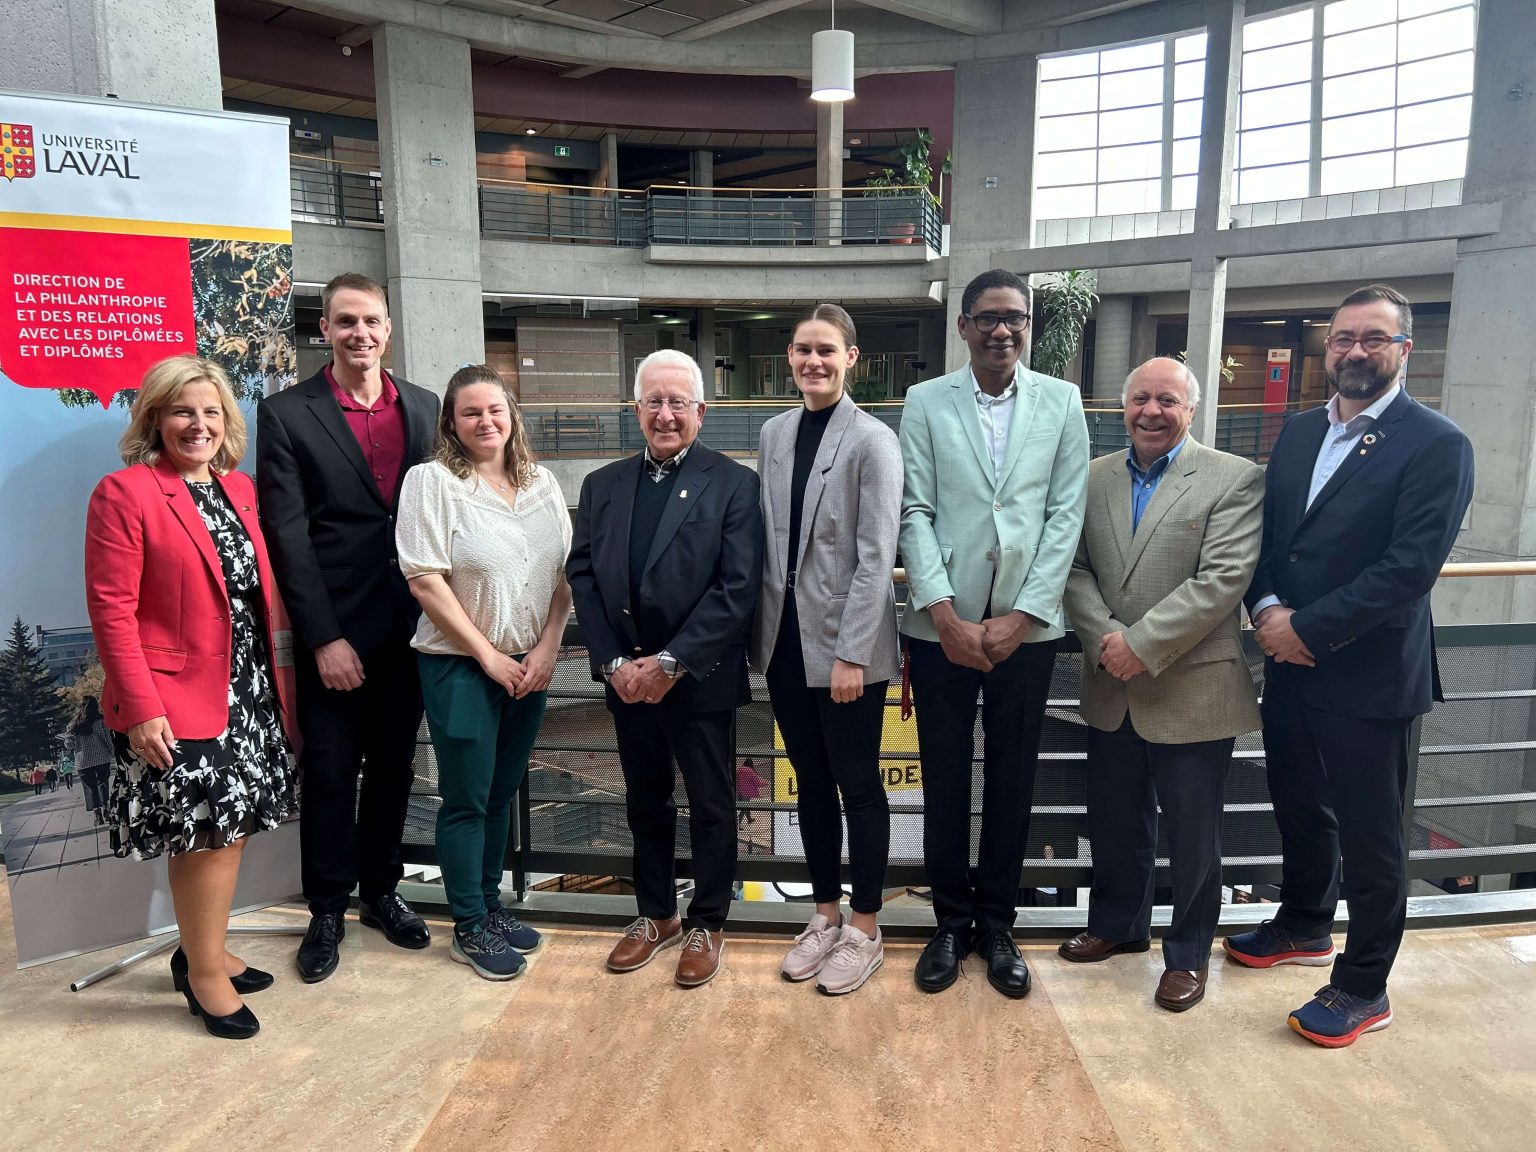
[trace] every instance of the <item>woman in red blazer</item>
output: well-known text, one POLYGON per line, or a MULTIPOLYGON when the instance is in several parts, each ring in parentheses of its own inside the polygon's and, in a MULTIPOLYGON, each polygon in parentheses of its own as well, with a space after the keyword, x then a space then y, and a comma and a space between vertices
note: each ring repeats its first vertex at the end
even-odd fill
POLYGON ((225 937, 245 836, 277 825, 296 810, 293 776, 271 656, 271 572, 257 517, 253 482, 234 469, 247 445, 244 422, 222 368, 208 360, 178 355, 157 364, 145 375, 119 448, 127 467, 102 479, 89 502, 85 549, 87 603, 105 678, 102 703, 115 751, 107 816, 114 853, 146 859, 165 854, 182 947, 172 956, 172 979, 211 1034, 228 1038, 252 1037, 260 1026, 240 996, 269 986, 273 979, 225 951, 225 937))

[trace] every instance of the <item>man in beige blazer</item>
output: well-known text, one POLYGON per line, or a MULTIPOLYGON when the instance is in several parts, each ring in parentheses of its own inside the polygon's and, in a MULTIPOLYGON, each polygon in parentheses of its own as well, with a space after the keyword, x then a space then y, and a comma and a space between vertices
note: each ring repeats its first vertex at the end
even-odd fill
POLYGON ((1087 811, 1094 866, 1088 930, 1060 946, 1064 958, 1082 963, 1149 949, 1158 804, 1166 820, 1174 899, 1173 921, 1163 943, 1165 970, 1153 999, 1162 1007, 1181 1012, 1203 999, 1209 955, 1221 903, 1221 824, 1224 783, 1236 736, 1260 727, 1254 685, 1240 648, 1239 604, 1257 565, 1262 524, 1263 471, 1253 463, 1201 445, 1187 433, 1199 400, 1199 381, 1180 361, 1160 356, 1132 371, 1124 391, 1125 421, 1131 444, 1126 454, 1101 457, 1090 466, 1085 524, 1065 593, 1066 610, 1084 648, 1080 711, 1088 726, 1087 811))

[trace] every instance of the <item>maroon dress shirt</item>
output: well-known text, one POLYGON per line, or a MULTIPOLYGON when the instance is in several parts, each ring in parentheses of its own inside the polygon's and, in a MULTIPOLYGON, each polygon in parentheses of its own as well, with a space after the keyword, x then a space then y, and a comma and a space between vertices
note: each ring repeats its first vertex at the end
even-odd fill
POLYGON ((381 371, 384 392, 370 408, 359 403, 341 389, 329 365, 324 367, 324 375, 360 448, 381 495, 389 506, 394 506, 405 464, 406 432, 403 411, 398 390, 387 372, 381 371))

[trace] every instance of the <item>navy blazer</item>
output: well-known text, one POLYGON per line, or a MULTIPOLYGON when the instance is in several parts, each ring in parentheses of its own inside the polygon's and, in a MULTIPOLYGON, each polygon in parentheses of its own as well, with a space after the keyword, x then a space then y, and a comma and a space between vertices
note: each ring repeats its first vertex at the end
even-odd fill
POLYGON ((1473 452, 1468 438, 1451 420, 1417 403, 1404 390, 1387 408, 1368 435, 1351 450, 1308 509, 1305 505, 1315 462, 1329 427, 1325 408, 1300 413, 1287 422, 1274 447, 1267 469, 1261 554, 1246 600, 1250 613, 1261 598, 1273 594, 1294 611, 1292 627, 1316 660, 1315 668, 1266 661, 1266 686, 1281 686, 1318 710, 1363 718, 1404 718, 1428 712, 1439 693, 1429 595, 1455 540, 1473 493, 1473 452))
MULTIPOLYGON (((257 407, 256 483, 260 498, 260 516, 282 598, 299 646, 309 651, 343 637, 363 656, 390 645, 403 647, 414 633, 420 610, 398 568, 395 534, 395 504, 381 494, 323 372, 262 400, 257 407)), ((407 444, 400 475, 432 456, 440 403, 437 395, 392 374, 403 410, 407 444)))
POLYGON ((602 680, 600 666, 620 656, 652 655, 666 648, 688 671, 657 705, 625 705, 610 687, 606 694, 610 708, 651 707, 687 712, 729 710, 751 701, 745 652, 761 585, 763 536, 757 473, 696 441, 680 465, 672 493, 649 548, 637 600, 631 601, 629 550, 630 528, 637 485, 642 481, 643 453, 611 463, 588 475, 582 485, 566 573, 594 679, 602 680))

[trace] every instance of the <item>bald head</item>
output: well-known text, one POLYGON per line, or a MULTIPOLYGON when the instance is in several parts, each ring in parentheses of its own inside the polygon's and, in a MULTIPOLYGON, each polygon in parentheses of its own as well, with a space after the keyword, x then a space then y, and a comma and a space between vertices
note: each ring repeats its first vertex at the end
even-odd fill
POLYGON ((1199 401, 1199 384, 1197 378, 1181 361, 1168 357, 1157 357, 1145 362, 1128 375, 1123 392, 1124 415, 1127 431, 1138 462, 1144 467, 1148 467, 1178 444, 1186 435, 1199 401))

